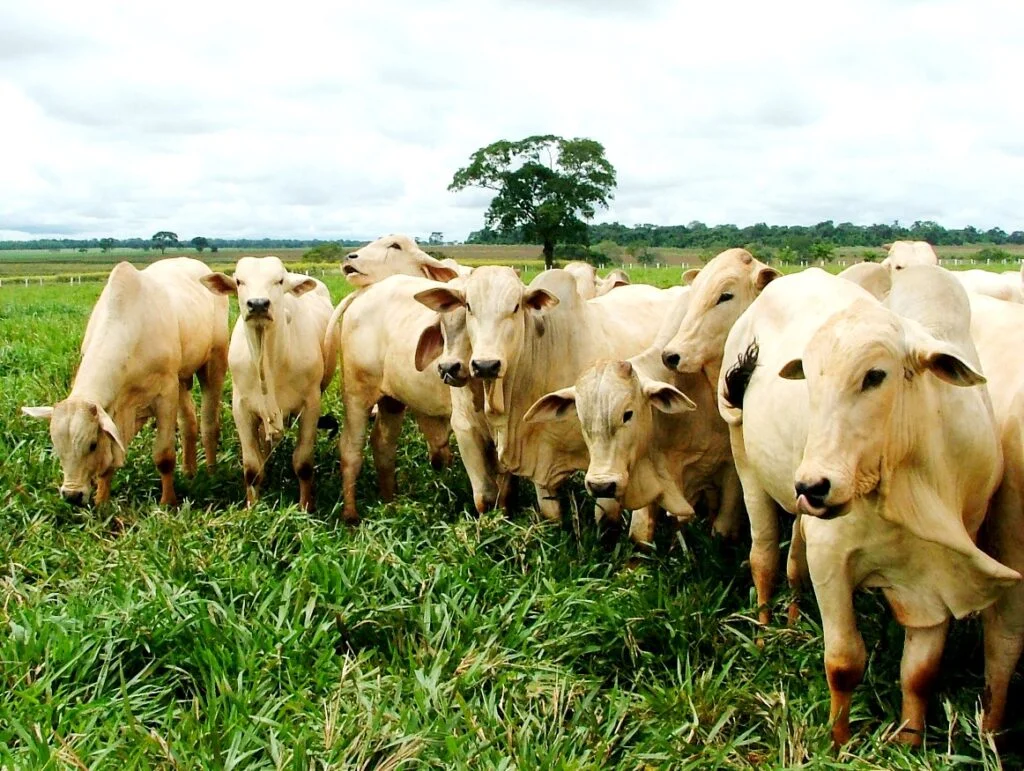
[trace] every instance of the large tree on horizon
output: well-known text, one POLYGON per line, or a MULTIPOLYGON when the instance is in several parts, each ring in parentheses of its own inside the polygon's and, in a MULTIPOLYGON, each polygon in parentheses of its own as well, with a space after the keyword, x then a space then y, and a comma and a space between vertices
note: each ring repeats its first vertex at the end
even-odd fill
POLYGON ((597 141, 585 138, 566 139, 555 135, 537 135, 517 141, 499 140, 472 153, 469 165, 456 171, 448 190, 457 192, 471 186, 496 192, 485 215, 486 226, 505 233, 519 230, 527 240, 542 243, 545 267, 553 267, 555 244, 567 242, 585 243, 587 238, 586 220, 592 219, 598 207, 607 208, 616 183, 616 170, 605 157, 604 147, 597 141))

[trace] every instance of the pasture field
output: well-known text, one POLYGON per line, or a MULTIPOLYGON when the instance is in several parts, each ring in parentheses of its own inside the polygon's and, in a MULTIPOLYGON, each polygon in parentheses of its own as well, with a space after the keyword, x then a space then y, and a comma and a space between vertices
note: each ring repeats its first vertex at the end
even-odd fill
MULTIPOLYGON (((779 590, 772 627, 758 631, 745 542, 730 544, 713 539, 705 522, 689 526, 678 539, 661 533, 655 554, 639 555, 624 537, 611 541, 596 531, 581 483, 568 484, 566 522, 560 527, 541 522, 525 488, 518 511, 477 516, 462 467, 432 472, 419 434, 407 428, 399 454, 399 497, 387 506, 377 501, 372 463, 366 463, 359 490, 363 521, 357 528, 342 526, 336 440, 322 433, 316 447, 317 512, 308 515, 297 508, 298 487, 290 468, 291 434, 271 457, 262 502, 246 511, 238 447, 226 393, 221 404, 224 428, 215 471, 176 481, 184 502, 178 510, 157 506, 159 478, 150 458, 151 428, 134 440, 107 507, 76 512, 58 498, 59 471, 45 424, 19 415, 20 405, 52 403, 67 394, 86 320, 100 283, 0 288, 0 759, 4 768, 676 768, 1021 768, 1024 758, 1012 744, 1000 756, 978 727, 983 678, 980 625, 974 618, 954 624, 931 708, 925 749, 913 752, 891 741, 900 709, 899 667, 902 633, 877 594, 857 598, 868 655, 867 674, 853 701, 853 742, 838 752, 831 749, 820 623, 810 594, 796 627, 785 627, 786 591, 779 590)), ((1018 681, 1010 694, 1010 740, 1024 728, 1018 681)), ((634 271, 634 280, 674 284, 678 269, 634 271)), ((328 393, 324 410, 342 416, 336 381, 328 393)), ((326 279, 337 300, 347 288, 333 271, 326 279)))

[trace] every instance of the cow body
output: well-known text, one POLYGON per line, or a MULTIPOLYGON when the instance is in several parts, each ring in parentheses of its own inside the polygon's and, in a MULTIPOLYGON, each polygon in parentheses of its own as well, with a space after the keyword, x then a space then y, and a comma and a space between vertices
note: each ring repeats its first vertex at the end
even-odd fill
POLYGON ((173 486, 175 418, 180 418, 185 472, 195 473, 198 426, 191 394, 192 377, 197 376, 202 386, 202 436, 207 465, 214 466, 219 435, 219 401, 227 366, 227 302, 210 296, 199 282, 210 270, 204 263, 188 258, 160 259, 141 271, 124 261, 113 269, 90 317, 82 344, 82 359, 68 398, 50 408, 24 408, 26 414, 51 420, 51 435, 64 472, 61 494, 74 504, 87 503, 95 484, 97 504, 108 500, 113 472, 124 463, 125 448, 149 417, 157 419, 153 456, 161 476, 161 504, 174 504, 177 500, 173 486))
POLYGON ((287 272, 278 257, 241 258, 233 277, 214 273, 202 280, 213 293, 238 295, 240 312, 232 334, 228 358, 232 377, 232 411, 240 440, 247 505, 255 504, 266 461, 273 447, 280 441, 287 423, 297 414, 299 421, 299 433, 291 462, 300 484, 300 505, 310 511, 314 505, 312 477, 316 429, 321 410, 321 397, 337 367, 338 333, 325 334, 333 306, 327 286, 307 276, 287 272))
POLYGON ((727 341, 719 395, 720 407, 729 424, 755 543, 750 557, 760 600, 767 593, 777 558, 776 505, 800 515, 791 548, 790 570, 808 571, 822 612, 834 739, 840 744, 849 738, 849 708, 853 689, 863 675, 866 654, 853 611, 853 592, 861 586, 882 588, 898 621, 907 628, 902 676, 907 741, 920 741, 927 692, 938 665, 949 619, 988 607, 1019 575, 982 553, 973 542, 1003 469, 990 402, 976 371, 977 357, 967 331, 969 316, 966 297, 954 281, 935 268, 912 268, 898 274, 886 308, 855 285, 813 269, 772 283, 736 324, 727 341))
POLYGON ((1009 302, 1024 304, 1024 289, 1022 285, 1021 276, 1016 271, 1009 273, 996 273, 981 269, 973 269, 962 271, 951 271, 969 293, 985 295, 1009 302))

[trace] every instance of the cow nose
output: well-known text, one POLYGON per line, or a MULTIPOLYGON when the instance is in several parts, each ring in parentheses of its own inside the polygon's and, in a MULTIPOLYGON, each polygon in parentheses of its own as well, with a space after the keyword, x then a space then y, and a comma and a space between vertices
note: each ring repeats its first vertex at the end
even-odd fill
POLYGON ((616 498, 617 484, 615 481, 597 482, 593 482, 586 480, 585 485, 589 493, 596 498, 616 498))
POLYGON ((67 502, 74 506, 83 506, 85 503, 85 497, 83 491, 67 491, 61 490, 62 495, 67 502))
POLYGON ((662 354, 662 360, 665 367, 671 370, 675 370, 679 364, 681 359, 680 354, 664 350, 662 354))
POLYGON ((252 313, 265 313, 269 310, 270 304, 270 300, 267 298, 252 298, 247 300, 246 304, 248 309, 252 313))
POLYGON ((500 360, 490 359, 492 360, 479 360, 473 359, 471 364, 474 375, 479 378, 488 379, 498 378, 501 366, 500 360))
POLYGON ((797 497, 804 496, 810 504, 817 508, 825 508, 825 500, 829 493, 831 488, 830 479, 823 478, 811 484, 800 481, 796 482, 795 487, 797 497))
POLYGON ((438 369, 439 373, 443 379, 454 378, 458 378, 461 374, 462 367, 461 362, 456 361, 454 362, 443 362, 438 364, 438 369))

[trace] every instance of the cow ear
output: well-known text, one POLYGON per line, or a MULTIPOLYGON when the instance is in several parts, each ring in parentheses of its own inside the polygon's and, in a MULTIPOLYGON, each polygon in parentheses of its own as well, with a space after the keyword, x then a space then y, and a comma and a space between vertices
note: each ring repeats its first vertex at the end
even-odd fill
POLYGON ((21 411, 24 415, 35 418, 49 420, 51 419, 54 409, 52 406, 22 406, 21 411))
POLYGON ((690 268, 682 273, 681 282, 682 285, 690 285, 700 272, 700 268, 690 268))
POLYGON ((415 354, 415 367, 420 373, 443 353, 443 341, 440 318, 432 324, 426 327, 420 335, 415 354))
POLYGON ((461 290, 444 287, 439 287, 420 291, 413 296, 415 300, 434 311, 442 313, 451 311, 458 307, 465 305, 465 293, 461 290))
POLYGON ((445 265, 434 258, 429 258, 423 262, 421 268, 425 277, 432 280, 444 283, 450 281, 458 276, 458 272, 450 267, 445 265))
POLYGON ((946 383, 960 387, 967 387, 987 383, 986 378, 960 357, 956 352, 948 350, 920 350, 916 355, 918 365, 921 370, 927 370, 946 383))
POLYGON ((762 290, 773 280, 781 276, 781 273, 777 270, 773 268, 765 266, 759 270, 755 278, 755 286, 758 291, 762 290))
POLYGON ((217 272, 204 275, 200 278, 200 282, 209 290, 215 294, 222 295, 228 295, 235 294, 237 290, 237 284, 235 279, 224 274, 217 272))
POLYGON ((779 377, 790 380, 801 380, 805 379, 802 359, 793 359, 781 368, 779 372, 779 377))
POLYGON ((288 282, 288 290, 292 295, 300 296, 310 291, 314 290, 317 286, 317 282, 310 277, 298 275, 290 275, 288 282))
POLYGON ((553 294, 547 290, 540 288, 536 288, 527 291, 524 297, 524 304, 531 309, 539 311, 553 308, 559 304, 559 299, 553 294))
POLYGON ((658 381, 649 381, 643 384, 643 393, 655 408, 665 413, 671 414, 696 410, 696 405, 686 395, 670 384, 658 381))
POLYGON ((101 430, 108 434, 120 449, 123 455, 126 451, 117 427, 109 415, 102 407, 97 407, 97 415, 101 430))
POLYGON ((560 420, 570 417, 576 402, 576 391, 574 387, 569 387, 545 395, 532 405, 523 418, 524 423, 535 423, 560 420))

